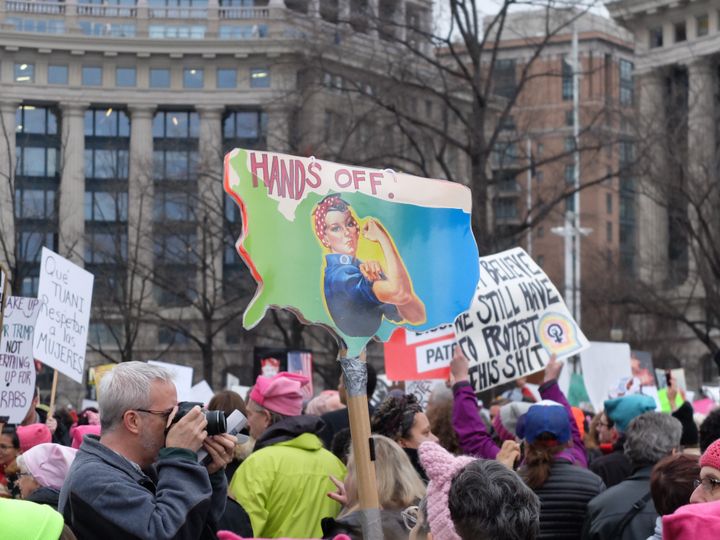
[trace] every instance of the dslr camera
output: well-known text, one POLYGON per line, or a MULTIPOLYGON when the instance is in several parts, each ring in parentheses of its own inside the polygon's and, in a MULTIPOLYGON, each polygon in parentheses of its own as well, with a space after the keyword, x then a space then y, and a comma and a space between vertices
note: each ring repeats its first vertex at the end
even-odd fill
POLYGON ((207 430, 208 435, 219 435, 227 432, 227 426, 225 412, 218 410, 205 410, 202 403, 182 401, 178 403, 178 408, 172 422, 173 425, 186 415, 193 407, 198 406, 200 407, 207 421, 206 432, 207 430))

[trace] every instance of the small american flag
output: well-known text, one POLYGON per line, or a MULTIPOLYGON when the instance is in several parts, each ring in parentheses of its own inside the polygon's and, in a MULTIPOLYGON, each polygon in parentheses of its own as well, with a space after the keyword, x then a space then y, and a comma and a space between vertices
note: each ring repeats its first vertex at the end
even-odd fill
POLYGON ((309 379, 310 383, 302 388, 305 399, 310 400, 314 394, 313 388, 312 357, 312 352, 306 351, 288 351, 287 356, 287 371, 291 373, 298 373, 306 376, 309 379))

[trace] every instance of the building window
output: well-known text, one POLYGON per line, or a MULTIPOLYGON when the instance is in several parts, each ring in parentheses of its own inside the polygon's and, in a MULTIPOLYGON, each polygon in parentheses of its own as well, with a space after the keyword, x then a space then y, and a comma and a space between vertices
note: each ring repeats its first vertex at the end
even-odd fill
POLYGON ((129 137, 130 127, 129 117, 125 111, 108 108, 104 109, 90 109, 85 112, 84 121, 84 132, 85 136, 105 137, 129 137))
MULTIPOLYGON (((107 265, 113 265, 117 266, 117 272, 120 273, 124 265, 122 264, 127 258, 127 235, 124 231, 110 232, 103 232, 91 231, 86 233, 85 242, 85 265, 92 265, 98 264, 107 265)), ((107 280, 109 268, 102 268, 103 277, 107 280)))
POLYGON ((150 80, 149 80, 151 88, 170 88, 170 70, 166 68, 151 68, 150 71, 150 80))
POLYGON ((498 198, 494 200, 494 212, 496 221, 501 221, 517 219, 518 215, 517 206, 517 199, 514 197, 505 197, 503 198, 498 198))
POLYGON ((127 192, 91 191, 85 193, 84 205, 85 221, 109 222, 127 221, 128 197, 127 192))
POLYGON ((663 27, 656 27, 649 30, 649 48, 658 48, 663 46, 663 27))
POLYGON ((574 114, 573 110, 567 110, 569 111, 565 111, 565 125, 569 127, 575 126, 574 125, 574 114))
POLYGON ((266 68, 250 68, 250 88, 269 88, 271 84, 270 75, 270 71, 266 68))
POLYGON ((687 38, 686 29, 686 25, 685 21, 684 21, 673 24, 674 31, 675 43, 684 42, 687 38))
POLYGON ((18 249, 19 253, 19 257, 22 262, 35 263, 39 263, 41 252, 43 246, 48 247, 53 246, 53 234, 44 232, 21 232, 19 236, 19 244, 18 249))
POLYGON ((540 266, 542 269, 544 266, 544 256, 542 255, 538 255, 536 259, 538 266, 540 266))
POLYGON ((15 63, 14 68, 14 81, 18 83, 34 83, 35 79, 34 64, 30 63, 15 63))
POLYGON ((26 188, 26 189, 16 189, 15 207, 16 217, 23 219, 54 219, 56 211, 55 202, 55 191, 51 189, 38 189, 26 188))
POLYGON ((197 113, 192 111, 160 111, 155 114, 153 122, 153 137, 158 138, 182 139, 191 138, 197 138, 199 133, 199 125, 197 113))
POLYGON ((620 103, 623 105, 632 105, 634 98, 634 89, 633 72, 634 66, 632 62, 621 59, 619 62, 619 79, 620 83, 619 94, 620 103))
POLYGON ((564 176, 566 184, 571 185, 575 183, 575 164, 566 164, 564 170, 564 176))
POLYGON ((190 194, 182 191, 161 191, 155 194, 154 203, 153 216, 155 221, 190 221, 195 218, 193 210, 194 204, 190 194))
POLYGON ((102 67, 92 66, 82 66, 82 86, 98 86, 102 85, 102 67))
POLYGON ((574 195, 568 195, 565 199, 565 211, 568 212, 574 212, 575 210, 575 204, 574 195))
POLYGON ((700 15, 696 17, 696 37, 702 37, 708 35, 709 31, 709 18, 707 14, 703 14, 705 15, 700 15))
POLYGON ((86 21, 81 21, 78 23, 82 34, 90 36, 100 36, 123 37, 135 37, 136 33, 136 28, 134 24, 126 23, 113 23, 86 21))
POLYGON ((224 146, 228 151, 235 147, 255 148, 259 149, 265 147, 267 136, 267 113, 256 110, 244 110, 242 111, 231 111, 223 118, 223 132, 224 146))
POLYGON ((136 87, 136 69, 133 67, 117 67, 116 70, 116 86, 121 87, 136 87))
POLYGON ((221 39, 244 39, 265 38, 268 34, 268 28, 266 24, 248 24, 244 25, 220 25, 218 36, 221 39))
POLYGON ((543 226, 539 226, 536 230, 536 238, 543 238, 544 236, 544 228, 543 226))
MULTIPOLYGON (((7 17, 5 20, 8 25, 14 26, 14 29, 19 32, 32 32, 54 34, 60 34, 65 32, 64 20, 50 19, 48 20, 42 19, 11 17, 7 17)), ((45 11, 52 6, 45 6, 42 13, 49 13, 49 11, 45 11)))
POLYGON ((612 242, 613 240, 613 226, 612 222, 606 222, 606 238, 607 242, 612 242))
POLYGON ((493 73, 494 89, 495 94, 503 97, 510 98, 515 94, 517 86, 516 81, 516 63, 515 59, 500 59, 495 62, 495 68, 493 73))
POLYGON ((67 85, 68 83, 68 65, 49 65, 48 68, 48 75, 47 73, 48 84, 67 85))
POLYGON ((565 152, 571 152, 575 150, 575 140, 574 136, 569 136, 564 138, 564 148, 565 152))
POLYGON ((236 88, 237 84, 237 70, 233 68, 217 68, 217 76, 216 87, 225 89, 226 88, 236 88))
POLYGON ((128 177, 129 163, 129 155, 127 149, 110 148, 86 148, 84 164, 85 166, 85 177, 90 178, 106 180, 111 179, 125 179, 128 177))
POLYGON ((573 68, 567 58, 563 58, 562 63, 562 100, 573 100, 573 68))
POLYGON ((611 193, 607 193, 606 196, 606 210, 607 214, 612 214, 613 212, 613 196, 611 193))
POLYGON ((57 118, 55 112, 51 109, 44 107, 38 107, 26 105, 18 108, 16 112, 16 133, 21 134, 57 135, 58 131, 57 118))
POLYGON ((205 37, 206 27, 202 25, 150 25, 148 29, 148 34, 151 39, 204 39, 205 37))
POLYGON ((204 72, 202 68, 185 68, 183 74, 183 87, 189 89, 199 89, 203 88, 204 84, 204 72))

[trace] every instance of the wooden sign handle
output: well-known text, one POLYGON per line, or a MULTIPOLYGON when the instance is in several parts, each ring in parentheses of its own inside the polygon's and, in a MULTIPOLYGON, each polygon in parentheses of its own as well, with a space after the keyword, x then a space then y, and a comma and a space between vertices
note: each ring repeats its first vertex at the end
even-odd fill
POLYGON ((357 486, 363 533, 363 538, 374 540, 382 540, 383 536, 380 515, 380 509, 372 444, 367 393, 367 368, 364 349, 359 357, 355 358, 347 357, 345 349, 339 352, 339 360, 342 366, 345 385, 348 395, 347 402, 353 452, 356 471, 355 481, 357 486))

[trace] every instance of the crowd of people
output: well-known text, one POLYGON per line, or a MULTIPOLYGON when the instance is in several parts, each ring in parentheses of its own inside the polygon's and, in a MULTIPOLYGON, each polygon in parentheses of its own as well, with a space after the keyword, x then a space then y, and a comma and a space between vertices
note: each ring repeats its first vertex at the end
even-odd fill
MULTIPOLYGON (((570 406, 557 382, 563 365, 552 357, 545 369, 539 400, 519 382, 516 392, 484 409, 470 383, 468 360, 456 349, 447 386, 434 389, 425 410, 414 396, 395 389, 376 407, 369 406, 372 451, 380 511, 374 528, 368 529, 368 514, 361 504, 360 488, 363 481, 353 449, 345 386, 342 374, 336 391, 324 391, 309 402, 304 401, 305 376, 283 372, 271 377, 260 376, 246 397, 227 390, 215 395, 206 408, 227 414, 237 409, 247 417, 246 437, 211 431, 205 411, 196 405, 179 415, 176 389, 168 370, 138 361, 119 364, 102 378, 98 390, 98 409, 53 414, 41 405, 37 392, 26 417, 19 425, 3 425, 0 444, 0 539, 153 539, 323 538, 343 540, 365 538, 363 530, 381 530, 385 540, 486 540, 576 539, 589 540, 703 539, 720 535, 720 408, 699 420, 671 381, 666 412, 657 412, 655 400, 638 392, 606 400, 603 411, 593 415, 570 406)), ((367 395, 373 396, 376 377, 368 365, 367 395)))

